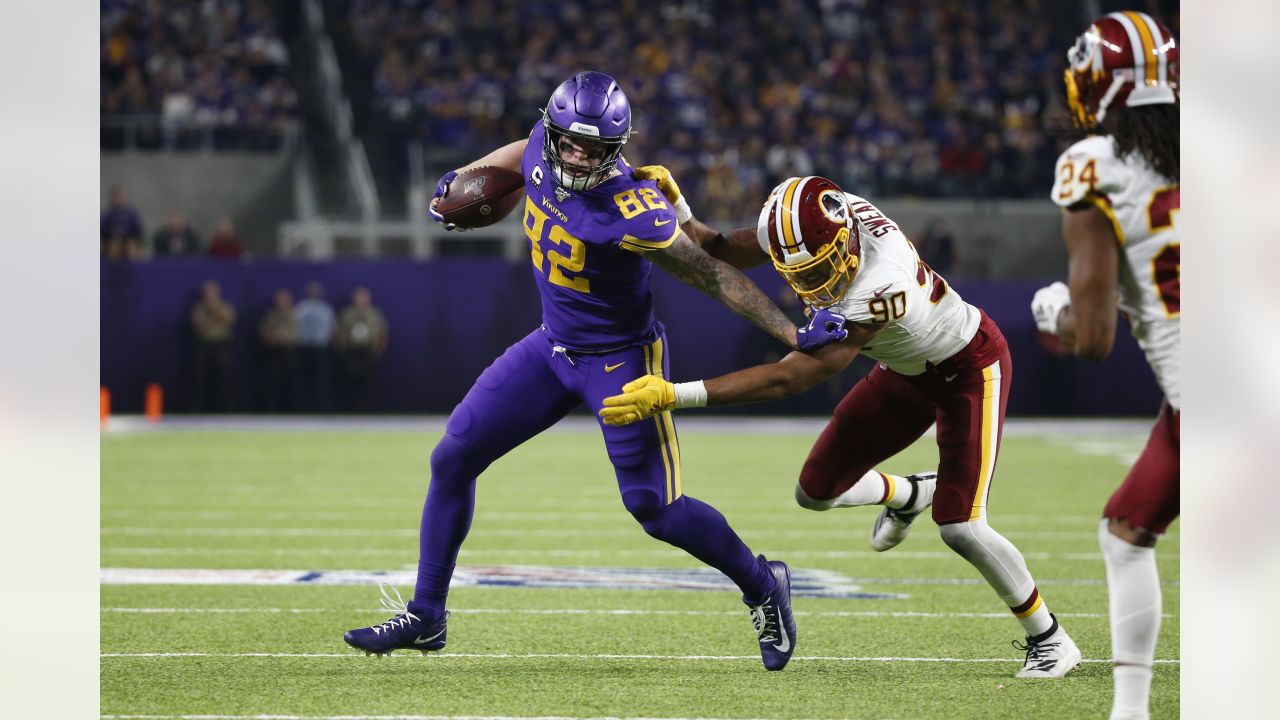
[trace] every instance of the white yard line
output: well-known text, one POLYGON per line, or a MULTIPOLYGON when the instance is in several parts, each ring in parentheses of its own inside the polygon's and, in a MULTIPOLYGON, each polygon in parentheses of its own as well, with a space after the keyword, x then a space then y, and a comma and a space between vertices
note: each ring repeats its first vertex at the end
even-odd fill
MULTIPOLYGON (((450 653, 438 655, 440 663, 453 659, 503 659, 522 660, 526 659, 603 660, 700 661, 760 661, 759 655, 731 656, 699 655, 615 654, 602 653, 590 654, 558 653, 450 653)), ((353 651, 341 653, 150 653, 100 653, 100 658, 141 658, 164 659, 210 658, 267 658, 312 659, 331 658, 364 659, 363 653, 353 651)), ((1001 663, 1016 664, 1021 662, 1015 658, 898 657, 884 656, 797 656, 791 661, 955 663, 1001 663)), ((1156 659, 1157 664, 1180 664, 1180 659, 1156 659)), ((1111 659, 1083 659, 1084 663, 1110 663, 1111 659)), ((417 653, 404 653, 391 658, 417 657, 417 653)))
MULTIPOLYGON (((604 616, 741 616, 741 611, 661 610, 641 609, 524 609, 502 608, 451 608, 450 612, 457 615, 487 614, 506 615, 571 615, 604 616)), ((379 608, 203 608, 185 607, 181 608, 149 607, 105 607, 100 612, 127 614, 299 614, 332 613, 386 615, 386 610, 379 608)), ((981 619, 1006 620, 1011 616, 1008 612, 976 613, 957 612, 871 611, 812 611, 796 610, 794 615, 806 617, 855 618, 957 619, 981 619)), ((1099 613, 1054 613, 1057 618, 1106 619, 1108 615, 1099 613)), ((1165 613, 1163 618, 1175 618, 1173 614, 1165 613)))
MULTIPOLYGON (((101 535, 146 536, 255 537, 393 537, 418 538, 419 530, 415 528, 325 528, 303 527, 183 527, 119 526, 101 528, 101 535)), ((748 530, 743 533, 752 536, 810 539, 837 539, 865 533, 863 525, 839 530, 788 530, 776 529, 748 530)), ((485 528, 477 531, 477 535, 499 537, 580 537, 584 531, 578 528, 485 528)), ((1097 542, 1097 531, 1015 531, 1001 532, 1010 539, 1097 542)), ((635 525, 626 527, 592 530, 592 537, 640 537, 644 532, 635 525)), ((1178 533, 1168 533, 1161 540, 1177 539, 1178 533)))
MULTIPOLYGON (((201 547, 110 546, 101 548, 101 554, 156 556, 262 556, 415 556, 417 548, 409 547, 383 549, 369 548, 274 548, 252 547, 245 548, 201 547)), ((621 549, 609 550, 593 549, 462 549, 459 557, 473 558, 498 555, 505 559, 520 558, 542 559, 549 558, 605 558, 620 557, 643 558, 685 558, 686 554, 678 550, 655 549, 651 550, 621 549)), ((886 556, 876 551, 836 550, 771 550, 791 558, 824 559, 866 559, 886 556)), ((1074 553, 1023 552, 1024 559, 1039 561, 1096 562, 1103 558, 1100 552, 1074 553)), ((894 560, 935 560, 956 558, 952 551, 898 551, 893 554, 894 560)))

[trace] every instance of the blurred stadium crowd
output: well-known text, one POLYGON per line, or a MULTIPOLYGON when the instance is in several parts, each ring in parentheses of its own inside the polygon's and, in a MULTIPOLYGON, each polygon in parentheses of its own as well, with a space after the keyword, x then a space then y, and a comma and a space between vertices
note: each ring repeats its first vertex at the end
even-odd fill
POLYGON ((343 0, 361 70, 372 78, 372 103, 392 154, 415 138, 427 146, 458 148, 460 159, 469 159, 527 133, 551 89, 577 69, 592 68, 615 75, 631 99, 637 132, 627 154, 671 167, 704 218, 731 219, 753 216, 766 191, 783 177, 815 173, 839 179, 844 186, 871 197, 906 195, 933 197, 1038 197, 1047 192, 1045 173, 1066 142, 1071 125, 1060 95, 1064 52, 1079 24, 1079 6, 1038 0, 932 1, 815 0, 646 2, 640 0, 522 3, 515 0, 443 0, 428 3, 399 0, 343 0))
MULTIPOLYGON (((1060 93, 1063 55, 1080 23, 1080 4, 1025 0, 905 0, 889 3, 866 0, 566 0, 549 4, 502 0, 318 0, 335 43, 359 131, 372 153, 376 172, 394 194, 408 174, 409 143, 422 143, 431 176, 528 133, 551 89, 574 71, 591 68, 617 76, 633 103, 636 133, 627 152, 639 161, 666 163, 681 180, 700 214, 714 221, 750 217, 771 185, 789 175, 817 173, 869 197, 908 196, 951 198, 1040 197, 1047 191, 1045 170, 1073 135, 1060 93)), ((101 4, 102 147, 272 149, 281 146, 281 127, 305 116, 305 94, 314 69, 290 60, 300 29, 298 5, 260 0, 104 0, 101 4)), ((1177 3, 1138 0, 1132 4, 1158 15, 1178 31, 1177 3)))
POLYGON ((270 150, 281 146, 283 125, 298 116, 298 96, 289 72, 290 55, 271 4, 263 0, 202 0, 194 2, 167 2, 160 0, 102 0, 100 24, 102 147, 107 150, 129 147, 182 149, 200 147, 233 150, 270 150))

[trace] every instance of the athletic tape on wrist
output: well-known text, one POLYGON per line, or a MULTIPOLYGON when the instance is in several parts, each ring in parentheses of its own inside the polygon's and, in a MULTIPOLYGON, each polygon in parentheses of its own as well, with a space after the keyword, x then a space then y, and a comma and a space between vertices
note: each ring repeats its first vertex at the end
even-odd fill
POLYGON ((704 382, 700 380, 699 381, 674 384, 675 408, 704 407, 707 403, 707 393, 704 382))
POLYGON ((682 195, 677 202, 673 205, 675 211, 678 224, 682 225, 688 222, 693 216, 692 211, 686 199, 682 195))

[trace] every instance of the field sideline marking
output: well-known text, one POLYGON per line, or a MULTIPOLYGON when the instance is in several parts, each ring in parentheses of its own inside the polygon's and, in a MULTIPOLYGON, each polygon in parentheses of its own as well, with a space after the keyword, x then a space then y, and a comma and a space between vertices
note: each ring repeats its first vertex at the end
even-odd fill
MULTIPOLYGON (((464 615, 477 614, 570 615, 638 616, 741 616, 741 611, 617 609, 583 609, 451 608, 451 613, 464 615)), ((300 614, 323 613, 360 613, 387 614, 382 608, 168 608, 146 607, 106 607, 101 612, 129 614, 300 614)), ((795 610, 796 616, 819 617, 962 619, 1008 619, 1009 613, 929 612, 913 611, 811 611, 795 610)), ((1098 613, 1055 613, 1057 618, 1105 619, 1109 615, 1098 613)), ((1168 619, 1175 618, 1175 614, 1165 613, 1162 617, 1168 619)))
MULTIPOLYGON (((554 653, 448 653, 438 657, 439 662, 453 658, 472 659, 545 659, 600 660, 751 661, 759 662, 760 655, 731 656, 697 655, 615 654, 606 653, 588 654, 554 653)), ((355 650, 343 653, 184 653, 177 652, 161 653, 100 653, 100 658, 140 658, 163 659, 209 658, 281 658, 296 659, 319 658, 342 658, 364 660, 366 656, 355 650)), ((1018 658, 952 658, 910 657, 802 656, 796 655, 791 661, 875 662, 966 663, 1000 663, 1017 664, 1021 662, 1018 658)), ((1180 664, 1180 659, 1156 659, 1156 664, 1180 664)), ((1082 659, 1082 663, 1111 663, 1111 659, 1082 659)), ((393 656, 397 658, 414 657, 406 654, 393 656)))

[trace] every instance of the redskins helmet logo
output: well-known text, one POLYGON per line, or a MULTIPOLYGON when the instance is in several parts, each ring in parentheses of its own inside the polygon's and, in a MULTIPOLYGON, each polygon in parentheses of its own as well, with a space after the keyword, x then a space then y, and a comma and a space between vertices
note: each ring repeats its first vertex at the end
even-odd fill
POLYGON ((816 307, 832 306, 845 294, 851 285, 860 263, 860 245, 855 221, 844 194, 837 184, 826 178, 811 176, 803 178, 790 178, 775 188, 762 209, 757 228, 757 240, 771 258, 775 268, 805 302, 816 307))

